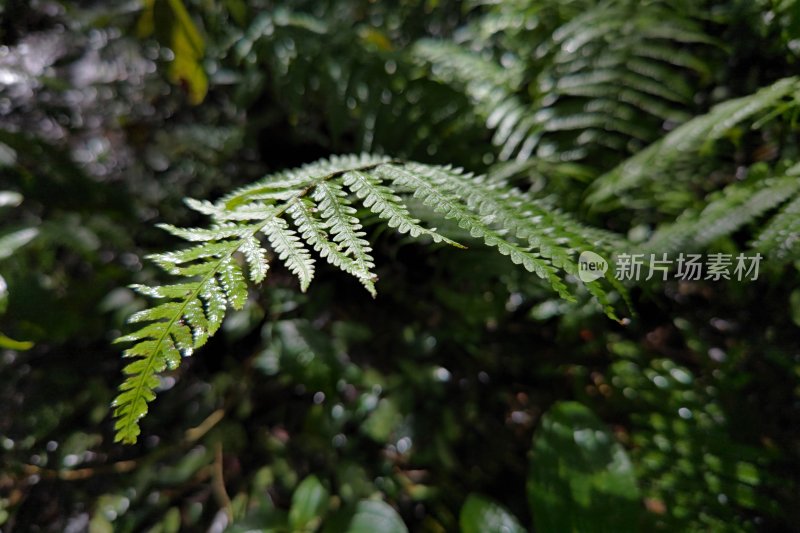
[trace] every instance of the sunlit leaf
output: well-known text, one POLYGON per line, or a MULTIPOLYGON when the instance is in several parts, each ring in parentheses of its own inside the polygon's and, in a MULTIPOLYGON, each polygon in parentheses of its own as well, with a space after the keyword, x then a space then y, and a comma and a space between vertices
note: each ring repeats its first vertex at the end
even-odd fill
POLYGON ((355 513, 343 533, 407 533, 408 530, 401 518, 393 508, 385 502, 370 500, 360 501, 355 510, 355 513))
POLYGON ((528 496, 536 531, 622 532, 638 530, 641 505, 639 490, 633 467, 625 451, 605 425, 586 407, 576 402, 563 402, 555 405, 544 415, 533 439, 528 484, 528 496))
POLYGON ((154 33, 161 43, 172 50, 174 56, 169 65, 168 72, 171 81, 185 88, 192 104, 200 104, 204 99, 208 90, 208 79, 202 63, 205 52, 205 42, 186 8, 181 0, 146 0, 143 11, 138 22, 137 30, 140 36, 148 36, 154 33))
POLYGON ((516 518, 503 506, 485 497, 475 494, 470 494, 461 509, 459 521, 461 533, 525 533, 525 529, 521 526, 516 518))
POLYGON ((317 529, 327 508, 329 495, 327 490, 323 486, 317 477, 312 475, 304 479, 298 486, 293 495, 288 517, 290 526, 296 531, 313 531, 317 529))

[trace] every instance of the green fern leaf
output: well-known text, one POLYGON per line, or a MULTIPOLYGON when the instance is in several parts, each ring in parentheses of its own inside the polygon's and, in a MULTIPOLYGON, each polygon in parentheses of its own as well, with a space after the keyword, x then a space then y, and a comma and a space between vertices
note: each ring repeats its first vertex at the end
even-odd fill
POLYGON ((763 180, 755 184, 738 184, 729 186, 720 193, 699 212, 688 211, 673 224, 663 226, 641 247, 645 253, 654 252, 658 253, 700 250, 717 239, 731 234, 743 226, 756 220, 765 213, 783 204, 800 190, 800 181, 795 176, 763 180))
POLYGON ((295 200, 287 211, 293 219, 303 239, 307 242, 324 258, 332 265, 357 278, 374 298, 377 294, 374 287, 374 276, 369 269, 365 269, 352 258, 346 255, 335 242, 329 239, 326 229, 322 221, 318 219, 314 213, 316 208, 310 200, 304 198, 295 200))
MULTIPOLYGON (((369 156, 345 156, 332 158, 269 177, 229 194, 217 202, 187 200, 189 206, 214 219, 209 229, 162 226, 168 232, 194 244, 188 249, 153 255, 152 260, 172 275, 185 278, 179 282, 159 287, 134 286, 137 292, 160 302, 155 306, 132 315, 128 321, 139 328, 117 340, 132 345, 123 354, 135 360, 124 368, 125 378, 115 403, 116 440, 133 443, 140 432, 139 421, 155 396, 159 373, 178 367, 182 357, 191 355, 219 329, 228 306, 239 309, 247 300, 247 284, 237 257, 242 256, 254 284, 265 280, 269 266, 267 248, 257 236, 263 234, 272 253, 300 280, 301 290, 306 290, 314 277, 315 265, 310 248, 339 269, 353 275, 374 295, 375 265, 357 205, 372 211, 391 228, 418 238, 461 246, 432 229, 426 228, 411 214, 401 192, 408 191, 446 219, 451 219, 471 234, 545 280, 564 298, 575 299, 561 276, 576 273, 575 251, 591 248, 593 239, 604 232, 586 230, 592 239, 581 239, 582 227, 565 216, 547 208, 522 193, 448 167, 438 167, 369 156)), ((613 317, 605 289, 597 282, 589 288, 613 317)))
POLYGON ((255 283, 259 283, 265 279, 269 268, 269 265, 265 256, 265 252, 258 241, 255 236, 251 235, 243 239, 239 249, 243 254, 247 262, 250 279, 255 283))
POLYGON ((344 184, 363 201, 365 207, 369 208, 380 217, 387 221, 389 227, 394 228, 401 233, 407 233, 414 237, 425 235, 430 236, 434 242, 443 242, 458 247, 463 246, 439 234, 433 229, 428 229, 419 225, 419 221, 411 216, 399 197, 392 192, 388 187, 384 186, 378 178, 369 173, 357 170, 348 172, 344 176, 344 184))
MULTIPOLYGON (((237 310, 243 308, 247 298, 247 287, 245 279, 240 266, 230 257, 226 257, 221 260, 218 270, 219 286, 225 296, 232 307, 237 310)), ((216 317, 221 306, 222 314, 219 318, 220 323, 224 315, 225 306, 215 305, 217 311, 212 315, 216 317)), ((215 294, 217 294, 214 289, 206 289, 215 294)), ((215 303, 219 304, 221 300, 214 300, 215 303)), ((210 316, 213 313, 209 312, 210 316)))
POLYGON ((777 214, 771 220, 759 235, 752 247, 757 251, 762 252, 777 259, 785 261, 793 261, 800 260, 800 195, 790 202, 777 214))
MULTIPOLYGON (((532 70, 537 74, 527 93, 535 95, 533 102, 528 102, 520 89, 524 78, 517 62, 511 60, 508 71, 503 68, 512 54, 505 54, 502 67, 489 57, 449 43, 423 40, 414 46, 411 53, 422 64, 430 66, 432 76, 465 92, 490 129, 495 131, 491 142, 500 148, 498 160, 527 160, 532 154, 545 159, 557 154, 560 161, 585 159, 598 148, 624 153, 639 144, 652 142, 662 122, 681 123, 691 118, 689 112, 697 89, 695 79, 710 80, 712 69, 697 51, 702 48, 719 47, 719 43, 705 34, 694 10, 678 10, 659 2, 600 2, 587 4, 583 9, 561 9, 552 4, 539 6, 545 13, 530 30, 513 29, 521 34, 512 41, 519 57, 533 56, 532 70), (545 20, 557 25, 545 28, 545 20)), ((483 21, 493 27, 498 21, 525 20, 532 16, 525 4, 501 2, 492 6, 483 21)), ((485 38, 476 37, 478 44, 485 38)))
POLYGON ((314 260, 294 230, 289 228, 287 222, 280 218, 275 218, 262 229, 280 259, 284 261, 289 270, 299 278, 302 292, 305 292, 314 276, 314 260))
POLYGON ((725 135, 734 127, 744 121, 772 112, 785 106, 785 99, 797 93, 800 88, 800 79, 794 77, 781 80, 751 95, 727 101, 713 108, 708 114, 695 118, 672 131, 664 138, 641 151, 610 172, 597 179, 592 185, 587 201, 595 209, 604 204, 609 208, 615 206, 622 196, 635 189, 642 189, 643 185, 661 179, 668 179, 667 173, 675 166, 685 161, 691 155, 697 157, 702 148, 725 135))
POLYGON ((347 196, 340 185, 329 182, 321 182, 314 190, 313 197, 318 203, 320 214, 323 221, 323 226, 329 233, 344 255, 353 259, 360 271, 372 272, 374 265, 369 242, 364 239, 365 234, 359 221, 355 216, 356 209, 351 206, 347 196))

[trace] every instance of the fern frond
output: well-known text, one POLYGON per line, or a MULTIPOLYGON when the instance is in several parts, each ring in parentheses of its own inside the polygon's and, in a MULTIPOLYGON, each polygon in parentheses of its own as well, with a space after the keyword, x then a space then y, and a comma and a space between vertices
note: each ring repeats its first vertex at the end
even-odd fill
POLYGON ((447 189, 438 187, 442 183, 434 169, 425 169, 417 167, 417 172, 401 168, 381 169, 389 179, 393 180, 397 185, 414 189, 414 196, 419 198, 436 212, 441 213, 448 219, 455 219, 459 226, 466 230, 475 238, 482 238, 486 245, 497 248, 501 254, 510 256, 514 264, 523 264, 526 269, 537 274, 542 278, 551 280, 555 289, 561 294, 569 296, 564 285, 555 275, 555 270, 537 255, 522 245, 505 239, 501 233, 490 226, 485 219, 462 203, 458 197, 447 193, 447 189))
POLYGON ((562 6, 544 5, 532 10, 526 5, 502 2, 493 7, 487 17, 494 20, 498 12, 508 15, 516 10, 517 29, 524 22, 529 31, 517 30, 518 36, 504 40, 517 54, 504 53, 504 63, 511 63, 509 73, 491 59, 462 47, 433 41, 421 41, 414 46, 411 54, 430 67, 432 76, 464 90, 494 132, 493 143, 500 147, 499 160, 526 159, 535 153, 538 158, 546 158, 556 153, 561 161, 584 159, 597 148, 626 154, 632 145, 651 142, 664 122, 681 123, 688 119, 696 89, 695 78, 708 79, 712 68, 692 48, 719 46, 717 42, 707 36, 691 11, 674 9, 668 2, 613 1, 571 7, 560 12, 562 6), (535 78, 527 92, 535 96, 533 102, 526 101, 520 90, 521 65, 526 57, 531 57, 528 69, 535 78), (556 25, 543 28, 545 18, 556 25))
POLYGON ((708 114, 695 118, 672 131, 665 137, 630 158, 613 170, 597 179, 591 187, 587 202, 595 207, 607 202, 609 206, 629 191, 641 187, 647 183, 667 178, 668 171, 691 156, 697 157, 701 150, 729 133, 731 129, 743 122, 785 107, 787 99, 795 99, 794 106, 800 90, 800 79, 796 77, 781 80, 751 95, 727 101, 713 108, 708 114))
POLYGON ((657 252, 698 251, 719 238, 730 235, 740 228, 756 220, 769 211, 781 205, 800 191, 800 180, 795 176, 762 180, 754 185, 749 183, 732 185, 723 190, 698 213, 689 211, 672 224, 664 226, 654 233, 643 247, 645 252, 657 252))
POLYGON ((461 89, 470 97, 478 112, 485 118, 487 129, 496 130, 491 141, 501 148, 500 160, 507 160, 514 154, 516 149, 530 134, 536 120, 524 101, 515 94, 519 86, 521 78, 519 70, 505 69, 493 61, 452 43, 429 40, 420 40, 411 50, 412 57, 422 64, 430 66, 432 76, 461 89))
MULTIPOLYGON (((192 201, 188 205, 212 217, 213 222, 209 229, 162 226, 165 230, 196 245, 188 249, 153 255, 152 259, 168 273, 187 279, 160 287, 134 286, 138 293, 159 300, 156 306, 134 314, 128 322, 143 325, 117 342, 134 343, 123 355, 136 359, 125 367, 126 378, 115 401, 117 440, 133 443, 139 434, 139 420, 147 411, 147 404, 154 399, 160 372, 177 367, 181 359, 203 345, 220 327, 228 305, 240 309, 248 297, 244 273, 236 257, 243 256, 251 281, 258 284, 266 278, 269 268, 267 245, 258 237, 264 235, 271 251, 300 281, 301 290, 306 290, 314 277, 315 265, 310 248, 336 267, 356 277, 374 296, 374 259, 356 205, 360 204, 400 233, 461 246, 413 218, 400 192, 408 191, 447 219, 452 219, 472 235, 543 278, 564 298, 574 299, 562 277, 576 272, 575 253, 584 249, 597 249, 599 242, 584 240, 582 228, 564 215, 551 210, 522 193, 450 167, 439 167, 366 156, 333 157, 295 170, 269 176, 255 184, 229 194, 216 203, 192 201)), ((604 288, 595 281, 588 287, 613 317, 604 288)))
MULTIPOLYGON (((134 442, 140 432, 139 420, 147 411, 147 403, 155 399, 155 390, 160 383, 157 375, 167 369, 175 369, 179 364, 182 355, 190 356, 194 349, 200 347, 218 327, 222 317, 215 313, 227 305, 224 294, 208 286, 216 283, 214 277, 223 261, 217 260, 217 265, 209 268, 205 276, 199 282, 170 286, 157 292, 159 297, 170 300, 132 316, 128 322, 148 322, 145 326, 133 333, 119 338, 117 342, 136 343, 125 351, 123 356, 137 359, 124 368, 126 378, 120 388, 120 393, 114 401, 114 415, 117 419, 115 426, 117 441, 134 442), (205 316, 203 301, 211 312, 211 320, 205 316)), ((152 294, 154 290, 137 287, 141 293, 152 294)))
POLYGON ((373 175, 359 170, 347 172, 344 176, 344 184, 363 202, 364 206, 370 209, 381 218, 387 221, 389 227, 395 229, 401 233, 407 233, 416 238, 422 235, 429 235, 434 242, 445 242, 450 245, 463 248, 463 246, 436 233, 434 229, 427 229, 419 225, 419 221, 411 216, 401 199, 396 195, 377 178, 373 175))
POLYGON ((240 188, 221 198, 216 204, 206 203, 213 206, 214 212, 208 212, 210 208, 206 208, 205 214, 214 215, 218 213, 225 213, 234 208, 259 200, 273 201, 288 200, 294 196, 293 192, 308 186, 314 182, 314 177, 340 173, 355 168, 375 166, 389 161, 389 157, 365 154, 355 155, 334 156, 330 158, 304 165, 296 169, 283 172, 276 176, 271 174, 252 184, 240 188), (276 197, 276 193, 281 193, 281 197, 276 197))
POLYGON ((800 195, 790 202, 779 212, 775 215, 759 235, 753 244, 752 248, 769 256, 784 261, 793 261, 800 260, 800 195))
MULTIPOLYGON (((434 171, 436 184, 466 200, 468 206, 528 245, 530 250, 535 250, 534 259, 526 261, 524 251, 515 251, 523 259, 515 260, 515 254, 511 254, 512 261, 523 264, 527 268, 550 282, 563 298, 569 300, 573 299, 560 280, 547 265, 542 266, 537 259, 542 258, 552 267, 574 276, 578 273, 577 257, 583 250, 609 254, 614 248, 608 245, 615 239, 601 230, 590 230, 574 221, 567 215, 550 209, 536 202, 530 196, 488 180, 482 176, 463 175, 449 168, 441 168, 434 171)), ((608 315, 616 319, 615 312, 600 281, 584 283, 589 292, 599 301, 608 315)), ((620 289, 610 276, 603 279, 619 290, 620 289)), ((501 247, 500 252, 508 256, 501 247)))
MULTIPOLYGON (((425 157, 435 152, 446 158, 466 143, 482 146, 482 130, 477 127, 478 117, 473 115, 468 98, 463 93, 420 74, 418 66, 404 53, 371 43, 354 27, 329 21, 324 31, 313 31, 298 23, 296 15, 277 16, 265 12, 256 18, 234 49, 251 75, 269 83, 258 91, 270 90, 299 130, 323 116, 326 123, 326 139, 315 138, 314 142, 328 143, 332 151, 341 143, 351 147, 354 141, 362 151, 385 151, 413 157, 425 157)), ((476 162, 480 161, 486 149, 474 154, 476 162)))

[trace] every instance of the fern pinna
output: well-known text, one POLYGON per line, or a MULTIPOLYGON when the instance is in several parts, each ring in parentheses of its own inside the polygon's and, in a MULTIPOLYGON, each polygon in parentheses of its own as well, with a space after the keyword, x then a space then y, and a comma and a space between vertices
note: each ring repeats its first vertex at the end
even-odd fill
MULTIPOLYGON (((338 268, 354 276, 374 296, 374 259, 355 206, 359 203, 400 233, 462 247, 414 218, 401 195, 412 195, 446 219, 451 219, 475 237, 548 282, 564 299, 574 299, 563 278, 577 272, 576 254, 585 249, 603 250, 609 237, 602 232, 582 227, 565 215, 542 207, 523 193, 449 167, 438 167, 365 155, 336 157, 272 176, 234 192, 216 202, 188 200, 188 206, 214 219, 209 229, 160 226, 167 231, 196 245, 182 250, 154 255, 150 258, 169 274, 185 279, 179 283, 157 287, 133 286, 137 292, 160 301, 156 306, 131 315, 129 323, 145 325, 116 341, 133 344, 123 355, 136 359, 124 368, 126 376, 114 405, 116 440, 131 443, 138 439, 140 418, 145 415, 159 383, 158 373, 178 367, 182 356, 188 356, 219 329, 228 306, 241 309, 248 295, 243 263, 252 282, 262 283, 269 269, 268 254, 275 254, 299 280, 302 291, 307 289, 316 271, 311 249, 338 268)), ((614 316, 603 283, 614 284, 610 279, 586 283, 587 290, 614 316)))

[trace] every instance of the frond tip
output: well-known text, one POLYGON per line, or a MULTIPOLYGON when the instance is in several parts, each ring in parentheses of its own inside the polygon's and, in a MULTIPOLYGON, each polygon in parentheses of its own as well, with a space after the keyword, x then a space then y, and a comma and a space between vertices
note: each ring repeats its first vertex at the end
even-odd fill
MULTIPOLYGON (((158 301, 157 305, 132 315, 128 321, 139 329, 116 340, 130 345, 123 356, 134 360, 124 368, 125 378, 114 404, 116 440, 133 444, 140 433, 139 421, 145 414, 159 384, 158 374, 178 367, 182 358, 190 355, 218 330, 228 307, 241 308, 248 298, 244 264, 250 281, 260 284, 267 276, 271 258, 276 256, 299 281, 304 292, 313 279, 316 264, 311 250, 335 267, 353 276, 374 296, 375 266, 371 248, 359 216, 359 205, 400 233, 464 248, 412 216, 402 193, 411 194, 444 218, 454 220, 471 235, 542 278, 565 299, 574 299, 563 278, 576 272, 576 253, 594 244, 581 238, 581 227, 563 215, 543 207, 519 191, 494 184, 452 168, 400 162, 372 156, 343 156, 320 161, 292 171, 270 176, 226 196, 217 202, 187 201, 190 207, 213 218, 210 228, 178 228, 163 224, 162 229, 195 244, 189 248, 151 256, 152 260, 170 274, 183 278, 179 283, 155 287, 136 285, 133 290, 158 301)), ((586 285, 612 315, 603 286, 597 280, 586 285)))

